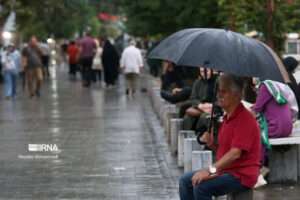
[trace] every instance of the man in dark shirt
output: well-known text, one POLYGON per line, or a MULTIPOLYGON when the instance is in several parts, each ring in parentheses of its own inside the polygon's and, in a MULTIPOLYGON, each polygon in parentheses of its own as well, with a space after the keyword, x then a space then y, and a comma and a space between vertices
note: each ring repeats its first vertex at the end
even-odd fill
POLYGON ((42 54, 41 50, 39 49, 38 42, 37 38, 34 36, 32 36, 27 47, 24 48, 22 52, 23 60, 27 60, 26 61, 22 63, 26 66, 23 66, 25 73, 25 77, 30 97, 36 96, 40 96, 40 89, 42 82, 43 79, 42 62, 41 58, 42 54))
MULTIPOLYGON (((218 132, 218 140, 217 153, 216 162, 207 169, 201 169, 197 171, 184 174, 181 178, 179 186, 180 196, 181 200, 204 200, 211 200, 213 196, 219 196, 234 192, 242 191, 251 188, 255 185, 259 174, 261 145, 260 140, 260 135, 258 125, 253 115, 241 104, 243 84, 242 79, 231 75, 222 75, 219 81, 217 98, 219 106, 223 108, 226 114, 218 132)), ((213 137, 210 137, 210 134, 206 133, 206 143, 213 148, 213 137)))
POLYGON ((92 76, 92 69, 93 59, 95 55, 96 51, 96 44, 95 40, 91 37, 91 29, 87 30, 85 37, 82 38, 79 43, 80 53, 80 61, 82 66, 82 70, 83 86, 85 87, 89 87, 91 82, 92 76))

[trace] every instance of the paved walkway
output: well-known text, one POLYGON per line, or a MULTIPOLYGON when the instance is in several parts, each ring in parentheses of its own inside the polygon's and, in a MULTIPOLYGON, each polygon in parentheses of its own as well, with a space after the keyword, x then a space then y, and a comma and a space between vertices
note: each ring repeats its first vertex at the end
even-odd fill
POLYGON ((30 99, 20 92, 15 102, 4 100, 2 94, 0 104, 0 126, 1 130, 0 139, 0 199, 90 199, 127 200, 178 199, 177 190, 177 179, 179 172, 171 156, 170 156, 157 120, 152 112, 148 99, 140 95, 130 101, 124 93, 123 88, 105 89, 98 85, 94 85, 91 89, 82 88, 79 81, 73 82, 69 81, 65 72, 58 71, 56 78, 45 83, 40 99, 30 99), (55 144, 60 152, 28 152, 28 144, 55 144))
MULTIPOLYGON (((177 187, 177 179, 182 172, 177 168, 175 160, 170 154, 161 128, 153 112, 146 94, 139 94, 133 99, 128 99, 124 93, 124 88, 105 89, 98 85, 94 85, 91 89, 82 88, 79 81, 69 81, 63 68, 54 73, 56 75, 51 81, 47 81, 44 85, 41 98, 37 99, 30 99, 21 92, 15 102, 11 101, 5 101, 1 94, 0 107, 0 199, 90 199, 113 200, 178 200, 177 187), (28 144, 50 144, 58 148, 58 151, 51 152, 47 151, 33 152, 28 150, 28 144)), ((299 199, 299 187, 291 186, 270 186, 255 193, 255 200, 268 200, 299 199)))

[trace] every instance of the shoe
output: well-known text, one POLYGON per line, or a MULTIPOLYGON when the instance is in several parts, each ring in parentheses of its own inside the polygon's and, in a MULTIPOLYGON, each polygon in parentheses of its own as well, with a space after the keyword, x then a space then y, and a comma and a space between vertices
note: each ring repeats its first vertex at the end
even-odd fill
POLYGON ((6 96, 5 99, 6 100, 10 100, 11 97, 10 96, 6 96))
POLYGON ((126 95, 129 95, 129 89, 126 89, 126 95))
POLYGON ((264 166, 260 169, 260 173, 263 177, 267 177, 266 176, 270 171, 270 169, 268 167, 264 166))
POLYGON ((262 174, 260 174, 258 178, 257 182, 254 187, 255 189, 263 186, 267 184, 267 182, 264 178, 262 174))

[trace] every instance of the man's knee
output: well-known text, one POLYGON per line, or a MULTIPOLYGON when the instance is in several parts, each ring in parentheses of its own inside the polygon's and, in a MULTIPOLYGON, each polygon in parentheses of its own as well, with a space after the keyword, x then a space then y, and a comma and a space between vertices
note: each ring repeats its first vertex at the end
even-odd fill
POLYGON ((182 187, 187 187, 192 185, 192 180, 193 172, 190 172, 186 173, 180 177, 179 182, 179 186, 182 187))

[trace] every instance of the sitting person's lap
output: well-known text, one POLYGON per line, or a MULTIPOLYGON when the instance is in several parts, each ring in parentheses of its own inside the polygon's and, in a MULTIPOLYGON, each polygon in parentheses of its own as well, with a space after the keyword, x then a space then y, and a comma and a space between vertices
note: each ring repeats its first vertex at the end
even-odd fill
POLYGON ((192 178, 195 173, 196 172, 189 172, 185 174, 180 178, 180 181, 179 186, 181 197, 181 199, 211 199, 212 196, 221 196, 230 193, 248 190, 249 188, 243 186, 238 179, 233 176, 229 174, 223 174, 209 180, 204 181, 199 184, 195 186, 192 185, 192 178))

